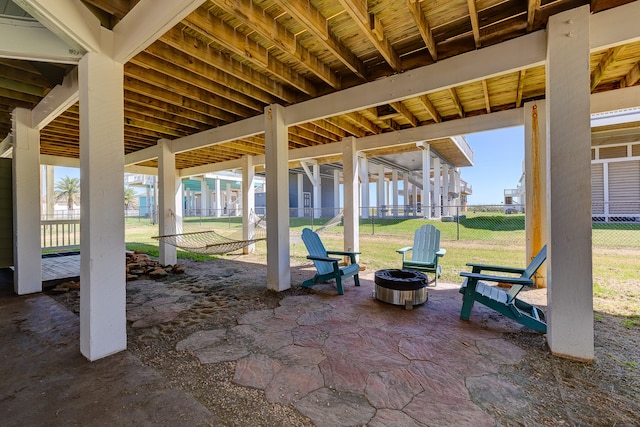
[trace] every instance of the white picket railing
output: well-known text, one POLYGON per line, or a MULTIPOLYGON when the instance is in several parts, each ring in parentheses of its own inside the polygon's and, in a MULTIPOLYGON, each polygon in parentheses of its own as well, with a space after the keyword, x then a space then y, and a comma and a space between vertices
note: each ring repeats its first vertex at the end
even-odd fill
POLYGON ((44 249, 62 249, 75 247, 79 247, 80 243, 80 219, 55 219, 53 220, 41 220, 41 247, 44 249))

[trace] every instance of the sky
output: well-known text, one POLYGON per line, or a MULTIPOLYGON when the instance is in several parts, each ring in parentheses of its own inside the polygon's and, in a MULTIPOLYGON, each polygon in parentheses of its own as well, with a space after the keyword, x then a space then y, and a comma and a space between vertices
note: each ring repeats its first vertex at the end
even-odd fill
POLYGON ((524 126, 473 134, 465 136, 474 153, 473 166, 461 168, 461 178, 472 186, 473 194, 468 197, 468 205, 499 204, 504 202, 504 189, 516 189, 523 171, 522 167, 524 158, 524 126))
MULTIPOLYGON (((473 134, 465 136, 474 154, 474 166, 461 168, 461 178, 472 186, 473 194, 468 197, 468 205, 500 204, 504 202, 504 189, 516 188, 522 173, 522 165, 524 158, 524 127, 515 127, 505 129, 473 134)), ((54 172, 54 183, 66 176, 73 177, 79 177, 79 168, 55 167, 54 172)), ((375 202, 375 190, 373 190, 370 198, 371 202, 375 202)))

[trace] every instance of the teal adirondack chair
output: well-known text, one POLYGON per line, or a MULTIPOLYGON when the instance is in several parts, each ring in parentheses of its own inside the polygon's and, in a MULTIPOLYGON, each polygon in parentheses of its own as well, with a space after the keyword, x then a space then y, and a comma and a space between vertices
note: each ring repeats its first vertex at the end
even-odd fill
POLYGON ((313 278, 307 280, 302 283, 302 287, 311 287, 318 283, 330 280, 335 279, 337 290, 339 295, 343 295, 344 291, 342 283, 343 279, 353 276, 356 287, 360 285, 358 273, 360 268, 356 261, 356 255, 360 252, 328 251, 326 250, 318 234, 307 228, 302 231, 302 239, 306 247, 309 254, 306 259, 313 260, 317 273, 313 278), (340 266, 340 258, 328 257, 331 255, 350 256, 350 264, 345 266, 340 266))
POLYGON ((472 267, 472 272, 461 272, 460 276, 466 277, 459 292, 463 294, 463 303, 460 318, 464 320, 469 320, 473 304, 477 301, 496 311, 532 329, 543 333, 547 331, 546 319, 542 310, 517 298, 518 293, 526 286, 534 286, 533 277, 546 258, 546 244, 526 268, 494 266, 468 263, 467 265, 472 267), (496 287, 485 284, 481 280, 497 283, 497 282, 512 284, 511 288, 506 292, 496 287), (482 274, 483 271, 520 274, 519 277, 511 277, 482 274))
POLYGON ((402 269, 411 269, 421 271, 434 273, 435 277, 434 285, 437 286, 437 281, 442 272, 442 267, 439 263, 439 259, 446 254, 446 250, 439 247, 440 241, 440 231, 434 226, 430 224, 425 224, 416 230, 414 237, 414 245, 397 250, 396 252, 402 254, 402 269), (410 251, 412 256, 406 256, 410 251))

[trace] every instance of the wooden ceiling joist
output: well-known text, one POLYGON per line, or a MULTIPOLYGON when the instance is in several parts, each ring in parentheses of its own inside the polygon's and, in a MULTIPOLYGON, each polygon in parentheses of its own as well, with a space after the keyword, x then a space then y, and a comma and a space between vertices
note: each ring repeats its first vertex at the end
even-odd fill
POLYGON ((458 95, 456 89, 452 87, 448 89, 449 94, 457 112, 460 117, 463 118, 465 117, 465 113, 458 95))
POLYGON ((432 118, 436 123, 438 123, 442 122, 442 119, 438 111, 431 101, 429 99, 427 95, 422 95, 417 98, 420 102, 428 112, 432 118))
POLYGON ((414 20, 422 38, 434 62, 437 61, 438 57, 436 43, 426 17, 421 7, 421 3, 416 0, 405 0, 408 8, 414 20))
POLYGON ((471 24, 473 36, 476 48, 480 48, 481 44, 480 37, 480 28, 477 9, 475 0, 467 0, 467 3, 469 11, 469 16, 471 24))
POLYGON ((606 52, 591 75, 591 91, 593 92, 597 87, 600 83, 604 77, 607 70, 615 61, 620 54, 624 46, 617 46, 607 50, 606 52))
POLYGON ((640 81, 640 62, 637 62, 625 76, 621 79, 620 84, 621 87, 630 87, 636 84, 640 81))

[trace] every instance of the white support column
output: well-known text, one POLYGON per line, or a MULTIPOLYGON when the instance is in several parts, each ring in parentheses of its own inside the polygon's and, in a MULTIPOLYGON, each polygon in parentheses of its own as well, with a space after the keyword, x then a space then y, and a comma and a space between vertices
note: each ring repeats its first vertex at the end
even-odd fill
POLYGON ((403 172, 403 194, 404 198, 403 202, 404 206, 404 216, 408 216, 409 214, 410 204, 409 199, 410 201, 409 194, 410 187, 409 178, 409 174, 405 172, 404 174, 403 172))
POLYGON ((385 198, 385 190, 384 169, 384 165, 378 165, 377 180, 376 186, 377 192, 377 206, 378 216, 383 216, 383 206, 387 204, 385 198))
POLYGON ((392 214, 394 217, 398 216, 398 195, 399 191, 398 180, 398 171, 394 169, 393 171, 392 169, 392 199, 393 207, 392 214))
POLYGON ((124 214, 123 208, 124 192, 124 137, 123 114, 124 108, 123 65, 101 54, 87 53, 79 62, 81 201, 81 265, 80 278, 82 285, 80 296, 80 350, 85 357, 92 361, 126 349, 126 312, 124 214))
POLYGON ((321 201, 322 188, 320 172, 320 166, 317 162, 313 166, 313 175, 314 179, 313 192, 313 211, 312 218, 322 218, 322 199, 321 201))
POLYGON ((201 216, 210 216, 210 210, 209 212, 210 204, 210 191, 207 184, 207 180, 205 176, 201 176, 201 216))
POLYGON ((333 174, 333 197, 334 215, 338 214, 340 210, 340 172, 338 169, 334 169, 333 174))
POLYGON ((432 204, 431 199, 431 181, 430 177, 431 161, 430 145, 425 143, 424 143, 422 151, 422 179, 423 193, 422 201, 423 213, 423 217, 427 219, 431 217, 432 204))
POLYGON ((412 190, 412 209, 414 216, 417 216, 418 212, 418 187, 413 182, 411 186, 412 190))
MULTIPOLYGON (((526 244, 526 257, 525 264, 529 263, 547 242, 547 200, 546 177, 547 169, 546 148, 547 144, 546 137, 546 104, 544 100, 526 103, 524 106, 525 138, 525 220, 526 244)), ((537 287, 546 287, 546 276, 547 264, 545 263, 539 268, 534 280, 537 287)))
POLYGON ((358 154, 356 150, 356 138, 352 137, 347 137, 342 140, 343 144, 343 156, 342 160, 343 166, 344 196, 344 250, 359 252, 359 211, 358 200, 359 178, 359 167, 360 163, 358 154))
MULTIPOLYGON (((255 174, 253 162, 253 156, 244 155, 242 159, 243 160, 242 175, 242 196, 243 214, 242 218, 243 226, 243 240, 249 240, 255 238, 255 232, 252 214, 255 210, 255 174)), ((243 247, 243 254, 249 254, 255 252, 255 244, 251 244, 243 247)))
POLYGON ((229 216, 233 207, 232 204, 232 196, 231 183, 227 182, 226 185, 225 191, 226 203, 225 202, 226 210, 226 215, 229 216))
POLYGON ((55 212, 55 206, 54 183, 54 167, 50 165, 45 165, 46 173, 46 193, 45 191, 46 199, 46 209, 47 219, 53 219, 55 212))
POLYGON ((221 192, 221 181, 219 177, 216 178, 215 193, 215 211, 214 216, 219 217, 221 214, 222 205, 221 192))
MULTIPOLYGON (((168 235, 182 232, 182 184, 175 166, 175 154, 171 152, 170 141, 162 139, 158 143, 159 148, 158 167, 158 175, 159 197, 158 201, 159 221, 159 235, 168 235)), ((159 245, 159 262, 163 265, 174 265, 177 261, 176 247, 160 240, 159 245)))
POLYGON ((272 290, 281 291, 291 288, 289 233, 289 193, 280 189, 288 189, 289 172, 288 167, 288 132, 284 115, 284 106, 273 104, 265 107, 265 141, 266 197, 266 207, 268 222, 267 245, 267 287, 272 290))
POLYGON ((444 162, 441 163, 442 169, 442 193, 443 215, 446 216, 451 215, 450 209, 449 194, 449 165, 444 162))
POLYGON ((548 275, 548 343, 553 354, 581 360, 592 360, 594 356, 593 300, 592 285, 592 247, 590 131, 589 6, 585 5, 550 17, 547 29, 546 99, 547 105, 547 153, 548 249, 547 269, 548 275))
POLYGON ((433 159, 434 183, 433 186, 433 197, 434 213, 433 217, 437 219, 441 218, 442 209, 441 192, 441 169, 440 158, 436 156, 433 159))
POLYGON ((32 111, 22 108, 16 108, 13 112, 12 123, 14 139, 12 168, 13 180, 13 222, 14 244, 14 291, 20 295, 42 291, 42 262, 41 258, 40 225, 40 135, 38 130, 31 127, 32 119, 32 111))
POLYGON ((190 188, 186 188, 184 191, 185 195, 186 205, 186 209, 185 216, 190 217, 188 216, 193 216, 193 213, 192 192, 190 188))
POLYGON ((459 172, 453 165, 450 169, 450 175, 451 191, 456 195, 452 199, 450 203, 451 208, 450 210, 452 215, 457 214, 459 211, 458 207, 459 203, 459 172))
POLYGON ((369 175, 368 160, 363 153, 359 153, 359 165, 360 187, 360 196, 361 218, 369 218, 370 205, 369 188, 369 175))
POLYGON ((297 205, 298 209, 297 216, 300 217, 304 217, 304 174, 299 173, 298 175, 297 173, 297 187, 298 203, 297 205))

